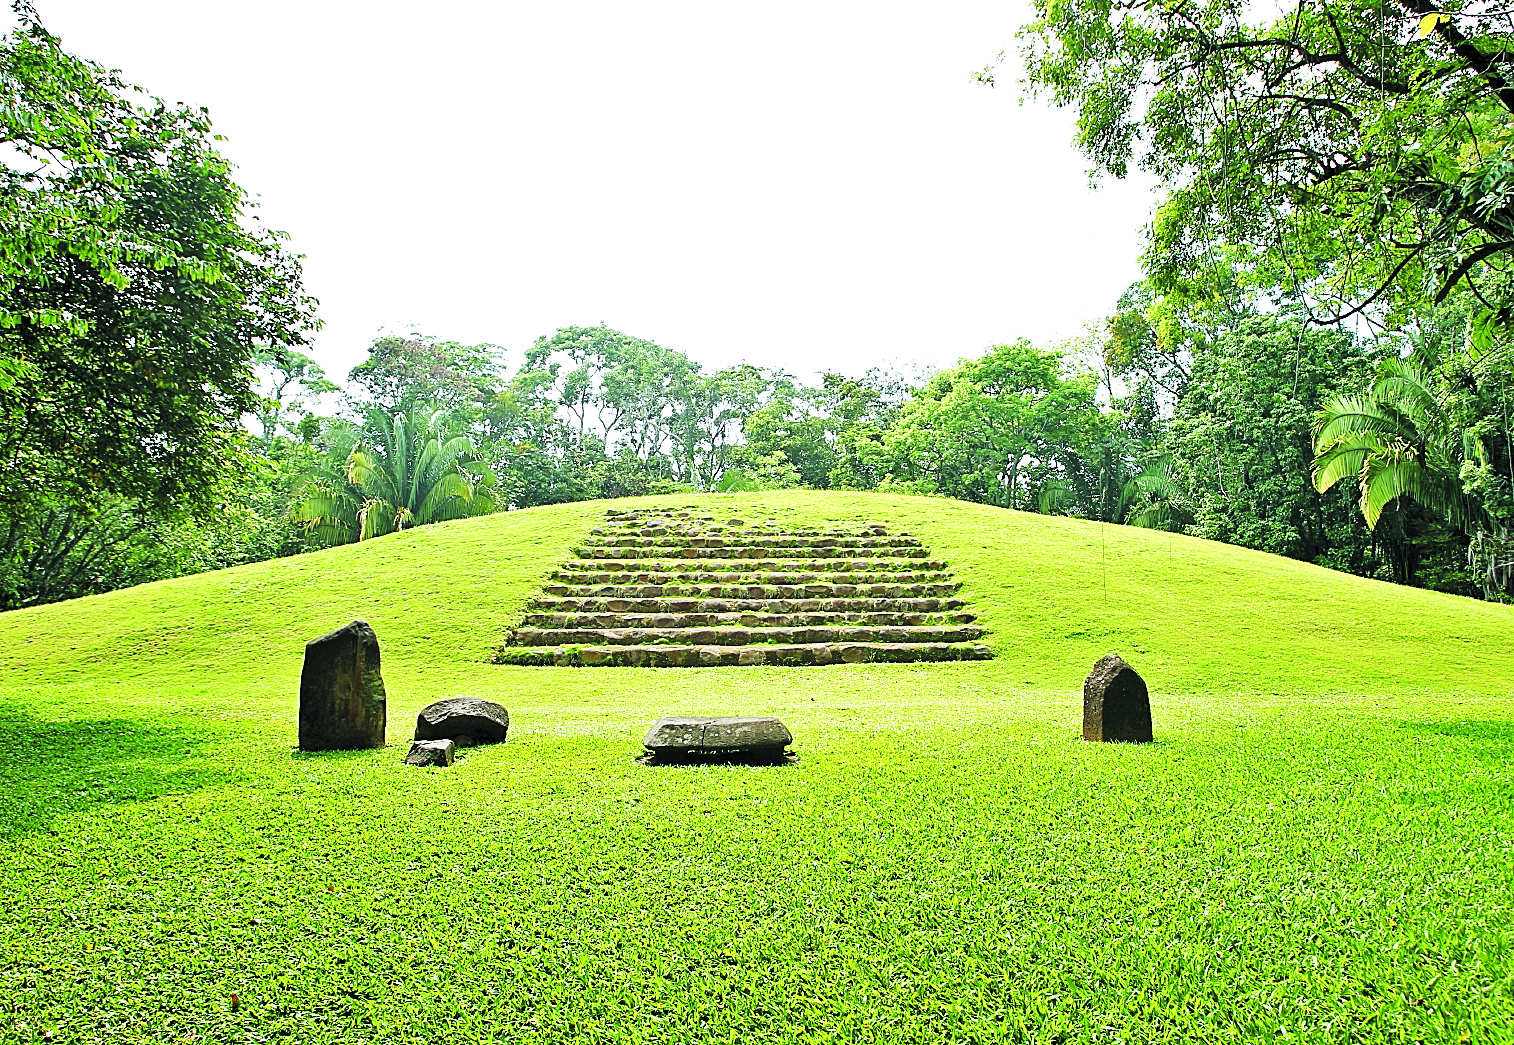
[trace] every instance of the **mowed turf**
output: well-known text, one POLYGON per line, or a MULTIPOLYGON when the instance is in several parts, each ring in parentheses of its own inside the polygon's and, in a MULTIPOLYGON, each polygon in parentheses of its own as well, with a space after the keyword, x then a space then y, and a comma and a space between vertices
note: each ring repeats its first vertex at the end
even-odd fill
POLYGON ((459 1042, 1514 1041, 1514 610, 1396 587, 1199 540, 924 498, 785 492, 570 504, 433 527, 325 552, 0 616, 0 926, 0 1042, 459 1042), (918 535, 964 582, 997 656, 989 662, 741 669, 513 668, 484 662, 544 576, 610 507, 635 504, 802 522, 874 521, 918 535), (382 751, 313 755, 294 752, 298 676, 304 641, 358 616, 370 620, 382 641, 392 744, 382 751), (661 713, 777 713, 793 729, 800 760, 791 766, 658 768, 636 764, 641 733, 661 713), (1100 654, 1122 653, 1152 684, 1156 744, 1088 745, 1078 738, 1081 680, 1100 654), (469 750, 447 771, 399 765, 417 709, 456 694, 500 700, 513 714, 509 744, 469 750))

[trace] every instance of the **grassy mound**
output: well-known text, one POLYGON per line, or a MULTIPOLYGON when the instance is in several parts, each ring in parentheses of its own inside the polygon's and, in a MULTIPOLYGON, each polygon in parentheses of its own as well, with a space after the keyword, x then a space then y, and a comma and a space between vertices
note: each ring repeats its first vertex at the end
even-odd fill
POLYGON ((0 965, 0 1040, 107 1041, 872 1041, 1176 1041, 1294 1036, 1313 1041, 1507 1041, 1514 1022, 1514 875, 1513 612, 1508 608, 1381 584, 1198 540, 923 498, 788 492, 611 502, 697 506, 797 523, 874 520, 914 533, 963 580, 996 655, 988 662, 657 670, 499 667, 485 660, 549 571, 602 515, 606 503, 563 505, 432 527, 344 548, 0 616, 0 883, 8 949, 0 965), (370 620, 383 643, 391 748, 313 757, 292 752, 302 643, 357 616, 370 620), (780 715, 796 734, 794 766, 653 769, 633 762, 651 719, 675 713, 780 715), (414 771, 398 764, 417 709, 459 694, 499 700, 513 713, 510 744, 470 750, 448 771, 414 771), (1150 682, 1158 742, 1138 749, 1079 741, 1080 681, 1100 654, 1122 653, 1150 682))

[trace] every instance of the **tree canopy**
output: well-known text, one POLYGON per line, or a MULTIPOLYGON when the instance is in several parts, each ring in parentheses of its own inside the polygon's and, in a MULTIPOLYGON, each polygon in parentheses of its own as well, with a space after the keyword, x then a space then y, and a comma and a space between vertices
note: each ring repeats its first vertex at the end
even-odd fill
POLYGON ((1165 527, 1389 579, 1500 599, 1514 594, 1514 275, 1514 88, 1504 79, 1514 0, 1430 7, 1428 0, 1310 0, 1262 25, 1239 0, 1036 0, 1039 19, 1025 31, 1031 85, 1078 111, 1078 140, 1101 173, 1122 177, 1137 163, 1158 175, 1167 194, 1149 229, 1145 279, 1115 301, 1108 323, 1058 345, 1011 341, 912 381, 882 372, 821 375, 817 384, 751 363, 708 370, 680 351, 606 326, 566 326, 536 340, 512 374, 495 347, 418 334, 379 336, 340 388, 305 351, 315 311, 281 235, 261 228, 202 110, 169 106, 62 48, 21 0, 18 27, 0 47, 0 607, 24 605, 510 508, 597 497, 795 486, 906 490, 1110 522, 1165 527))
POLYGON ((1065 478, 1079 450, 1098 440, 1106 419, 1096 407, 1092 375, 1065 376, 1062 356, 1022 341, 992 347, 984 356, 935 375, 904 408, 884 444, 894 475, 915 488, 1006 507, 1034 509, 1048 483, 1065 478))
POLYGON ((0 514, 23 512, 41 490, 79 502, 104 493, 124 495, 163 512, 209 504, 244 436, 238 419, 257 405, 251 382, 256 346, 300 346, 315 326, 314 302, 302 291, 300 261, 283 247, 282 236, 257 225, 249 196, 234 180, 204 110, 172 107, 126 84, 115 74, 64 51, 26 2, 15 3, 19 24, 0 48, 0 514))
POLYGON ((1157 175, 1168 193, 1151 226, 1146 266, 1157 292, 1194 299, 1249 287, 1293 299, 1321 324, 1364 313, 1392 326, 1460 287, 1483 298, 1487 313, 1507 316, 1514 294, 1505 263, 1514 244, 1514 87, 1508 76, 1508 49, 1514 42, 1514 9, 1508 1, 1305 0, 1274 22, 1255 24, 1251 7, 1236 0, 1034 0, 1039 18, 1023 31, 1030 86, 1078 112, 1077 142, 1100 173, 1123 177, 1135 163, 1157 175))
POLYGON ((420 404, 433 404, 449 409, 480 405, 497 391, 500 380, 494 355, 497 345, 468 345, 415 334, 405 337, 393 335, 377 337, 370 346, 368 357, 349 372, 353 402, 373 404, 390 413, 413 410, 420 404))

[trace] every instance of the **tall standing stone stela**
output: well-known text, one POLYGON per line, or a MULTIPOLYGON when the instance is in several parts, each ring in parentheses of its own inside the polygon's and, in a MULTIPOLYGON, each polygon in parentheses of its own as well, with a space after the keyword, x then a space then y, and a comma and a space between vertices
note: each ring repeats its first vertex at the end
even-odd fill
POLYGON ((309 751, 376 748, 385 746, 386 696, 380 669, 380 654, 376 634, 366 621, 358 620, 307 643, 301 678, 299 718, 299 749, 309 751))
POLYGON ((1147 687, 1143 679, 1118 654, 1110 654, 1096 662, 1084 685, 1083 739, 1090 741, 1119 741, 1143 743, 1153 741, 1151 712, 1147 687))

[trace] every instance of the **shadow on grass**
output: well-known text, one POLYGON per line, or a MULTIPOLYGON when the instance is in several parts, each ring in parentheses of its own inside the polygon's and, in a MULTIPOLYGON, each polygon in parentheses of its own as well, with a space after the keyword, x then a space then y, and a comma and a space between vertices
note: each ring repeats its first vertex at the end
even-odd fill
POLYGON ((770 767, 796 765, 799 757, 793 754, 770 755, 766 754, 715 753, 699 755, 692 754, 675 756, 661 755, 642 755, 634 760, 637 764, 653 767, 738 766, 751 767, 770 767))
MULTIPOLYGON (((1483 720, 1440 720, 1436 721, 1406 722, 1404 727, 1414 732, 1496 744, 1514 748, 1514 722, 1483 720)), ((1514 757, 1514 749, 1508 753, 1514 757)))
POLYGON ((389 742, 378 748, 365 748, 306 750, 295 747, 290 749, 289 756, 293 761, 330 762, 352 761, 357 762, 366 762, 371 759, 374 751, 397 751, 402 758, 409 748, 410 742, 406 740, 401 742, 389 742))
POLYGON ((1409 732, 1424 737, 1446 738, 1454 742, 1460 742, 1460 750, 1468 757, 1485 766, 1506 770, 1514 767, 1514 723, 1494 720, 1441 720, 1431 721, 1406 722, 1402 725, 1409 732))
POLYGON ((186 760, 203 753, 212 738, 208 733, 126 719, 105 719, 59 722, 38 719, 15 709, 0 708, 0 749, 8 753, 0 768, 0 838, 10 838, 45 830, 59 816, 223 785, 230 779, 224 766, 204 767, 186 765, 186 760))

